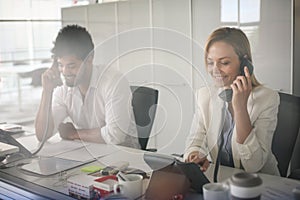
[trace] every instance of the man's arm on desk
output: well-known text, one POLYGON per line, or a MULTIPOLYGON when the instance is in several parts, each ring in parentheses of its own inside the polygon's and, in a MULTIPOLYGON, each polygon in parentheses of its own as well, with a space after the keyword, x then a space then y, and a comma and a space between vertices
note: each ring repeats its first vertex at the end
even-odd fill
POLYGON ((107 138, 110 138, 108 142, 102 137, 101 130, 106 127, 99 128, 87 129, 76 129, 72 122, 68 122, 66 123, 61 123, 58 128, 59 133, 60 135, 63 139, 72 140, 80 140, 88 142, 98 143, 105 144, 107 143, 112 144, 121 144, 122 141, 120 140, 121 136, 121 131, 117 129, 114 130, 115 134, 111 135, 108 135, 111 133, 106 133, 104 134, 108 134, 107 138), (117 139, 118 135, 120 137, 117 139), (117 131, 118 134, 116 134, 117 131))
POLYGON ((76 129, 72 123, 68 122, 66 123, 61 123, 58 128, 59 133, 62 138, 64 139, 73 140, 77 139, 82 140, 88 142, 101 143, 105 143, 104 139, 102 137, 100 132, 101 130, 100 128, 88 129, 76 129))

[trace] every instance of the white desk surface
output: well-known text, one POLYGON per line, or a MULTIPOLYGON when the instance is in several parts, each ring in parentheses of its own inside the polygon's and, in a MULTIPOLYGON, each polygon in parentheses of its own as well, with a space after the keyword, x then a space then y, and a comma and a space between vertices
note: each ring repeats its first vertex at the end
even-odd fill
MULTIPOLYGON (((70 147, 65 147, 65 152, 56 152, 55 155, 60 157, 72 157, 78 159, 78 155, 87 155, 86 152, 95 152, 90 155, 97 155, 98 159, 87 165, 98 165, 103 167, 107 165, 111 165, 120 161, 126 161, 130 163, 130 167, 138 168, 148 172, 152 170, 149 167, 143 160, 143 151, 124 147, 108 145, 92 144, 83 143, 76 141, 68 141, 60 140, 56 136, 53 139, 49 141, 47 151, 51 151, 51 144, 53 148, 58 146, 60 142, 70 147), (84 145, 79 148, 78 144, 84 145), (100 155, 102 151, 103 155, 100 155)), ((2 171, 13 176, 19 177, 25 180, 68 195, 67 184, 67 178, 78 174, 82 174, 81 167, 69 170, 60 174, 47 177, 43 177, 26 173, 17 167, 13 167, 6 169, 2 169, 2 171)), ((265 192, 263 193, 262 200, 277 199, 293 199, 292 189, 300 185, 300 181, 274 176, 263 174, 259 174, 263 181, 265 188, 265 192)), ((225 181, 234 174, 242 170, 228 167, 220 166, 219 175, 219 182, 225 181)), ((211 165, 205 174, 211 182, 212 180, 214 167, 211 165)), ((189 196, 189 199, 202 199, 201 195, 198 194, 189 196)), ((49 155, 54 155, 49 152, 49 155)), ((29 140, 25 141, 29 143, 29 140)), ((63 151, 63 148, 59 150, 63 151)))

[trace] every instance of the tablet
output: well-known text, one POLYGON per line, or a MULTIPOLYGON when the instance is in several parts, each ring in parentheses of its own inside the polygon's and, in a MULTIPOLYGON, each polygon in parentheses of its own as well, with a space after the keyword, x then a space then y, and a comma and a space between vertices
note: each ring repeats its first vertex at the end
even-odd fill
POLYGON ((54 157, 39 157, 41 158, 32 159, 32 162, 28 164, 23 165, 21 168, 23 170, 37 174, 45 176, 53 175, 79 166, 85 164, 84 162, 77 161, 65 159, 54 157))
MULTIPOLYGON (((199 193, 203 193, 202 186, 205 184, 210 182, 203 172, 200 170, 200 166, 194 163, 188 163, 182 162, 178 160, 173 157, 167 155, 163 155, 155 153, 149 154, 151 153, 145 153, 144 156, 144 161, 155 171, 162 171, 175 174, 184 174, 187 179, 188 179, 190 183, 190 187, 194 190, 199 193)), ((158 177, 157 180, 162 181, 163 177, 157 174, 159 174, 160 173, 156 173, 157 177, 158 177)), ((185 183, 186 182, 183 182, 183 187, 185 183)), ((149 186, 151 183, 151 178, 150 181, 149 186)))

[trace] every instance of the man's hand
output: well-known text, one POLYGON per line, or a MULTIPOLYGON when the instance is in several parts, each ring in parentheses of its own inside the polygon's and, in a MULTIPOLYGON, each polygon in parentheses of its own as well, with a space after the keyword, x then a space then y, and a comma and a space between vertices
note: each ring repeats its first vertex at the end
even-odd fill
POLYGON ((53 89, 57 87, 62 85, 62 82, 60 77, 60 73, 58 67, 57 61, 55 60, 54 59, 52 66, 48 69, 42 74, 42 85, 44 90, 47 91, 53 91, 53 89))
POLYGON ((68 122, 66 123, 61 123, 58 128, 59 133, 61 137, 61 138, 65 139, 70 140, 78 139, 79 137, 78 133, 76 129, 73 124, 73 123, 68 122))

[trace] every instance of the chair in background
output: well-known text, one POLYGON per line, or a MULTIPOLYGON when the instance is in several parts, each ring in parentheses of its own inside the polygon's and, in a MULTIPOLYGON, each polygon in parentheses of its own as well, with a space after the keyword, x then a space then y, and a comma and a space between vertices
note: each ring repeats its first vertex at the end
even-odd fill
POLYGON ((158 90, 151 88, 147 87, 131 86, 130 85, 133 96, 132 101, 133 111, 136 123, 139 140, 140 145, 142 150, 157 151, 154 149, 148 149, 146 148, 148 143, 149 138, 152 128, 155 116, 156 111, 156 107, 158 100, 158 90))
POLYGON ((290 171, 290 175, 287 177, 295 179, 300 180, 300 133, 300 129, 299 131, 296 143, 294 149, 293 154, 291 160, 290 171))
POLYGON ((13 66, 17 66, 28 65, 30 64, 29 61, 21 60, 17 61, 15 61, 13 62, 13 66))
POLYGON ((19 74, 20 77, 23 78, 31 78, 31 83, 29 84, 35 87, 42 86, 41 75, 42 77, 42 74, 49 68, 39 68, 28 72, 20 73, 19 74))
POLYGON ((281 176, 286 177, 289 166, 295 145, 297 138, 299 130, 300 124, 300 97, 292 95, 279 92, 280 98, 280 102, 278 114, 278 120, 272 143, 272 150, 278 162, 278 166, 281 176))

